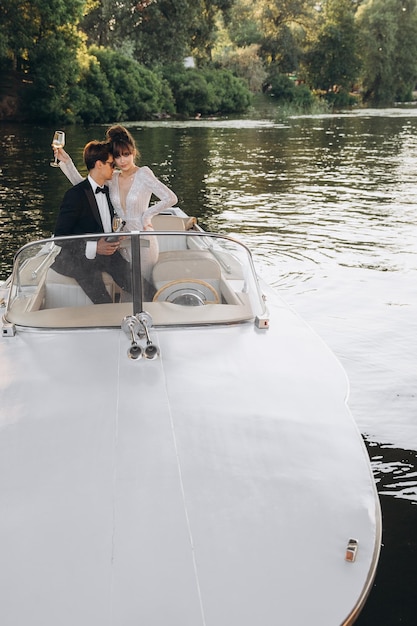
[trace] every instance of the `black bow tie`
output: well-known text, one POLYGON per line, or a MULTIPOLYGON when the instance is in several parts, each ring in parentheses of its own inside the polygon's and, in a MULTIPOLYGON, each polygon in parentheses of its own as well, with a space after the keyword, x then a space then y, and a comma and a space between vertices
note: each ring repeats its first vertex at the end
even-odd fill
POLYGON ((106 189, 105 187, 101 187, 97 186, 95 192, 97 194, 101 192, 105 194, 106 193, 106 189))

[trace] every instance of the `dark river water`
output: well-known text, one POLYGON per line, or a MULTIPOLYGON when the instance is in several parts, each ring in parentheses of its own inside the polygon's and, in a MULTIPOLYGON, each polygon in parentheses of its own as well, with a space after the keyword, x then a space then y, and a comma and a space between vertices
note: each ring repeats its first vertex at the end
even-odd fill
MULTIPOLYGON (((261 110, 244 119, 216 119, 185 122, 164 121, 128 124, 141 150, 142 161, 177 193, 180 207, 207 228, 236 236, 251 248, 260 274, 279 291, 283 298, 322 336, 344 365, 350 381, 350 407, 368 446, 383 510, 383 542, 379 569, 371 594, 357 624, 372 626, 417 625, 417 618, 417 132, 417 107, 347 112, 343 114, 275 119, 270 109, 261 110)), ((15 250, 24 242, 51 234, 60 201, 69 184, 59 170, 50 167, 52 128, 4 124, 0 126, 0 280, 8 276, 15 250)), ((66 128, 68 151, 82 168, 82 147, 90 138, 104 139, 105 126, 66 128)))

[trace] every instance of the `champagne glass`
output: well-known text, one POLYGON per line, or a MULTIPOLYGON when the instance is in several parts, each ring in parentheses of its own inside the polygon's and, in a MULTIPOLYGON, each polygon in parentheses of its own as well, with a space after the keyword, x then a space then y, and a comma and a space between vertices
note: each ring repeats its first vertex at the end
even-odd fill
MULTIPOLYGON (((52 148, 59 149, 59 148, 63 148, 65 145, 65 133, 66 132, 58 130, 60 131, 55 131, 52 142, 52 148)), ((59 167, 57 156, 55 156, 54 161, 49 164, 53 167, 59 167)))
MULTIPOLYGON (((120 232, 125 225, 127 223, 116 213, 115 213, 112 220, 112 231, 113 233, 118 232, 120 232)), ((119 240, 120 238, 111 237, 107 237, 105 241, 112 241, 114 242, 119 240)))
POLYGON ((119 232, 122 228, 124 225, 124 223, 121 217, 115 213, 113 217, 112 224, 112 231, 115 232, 119 232))

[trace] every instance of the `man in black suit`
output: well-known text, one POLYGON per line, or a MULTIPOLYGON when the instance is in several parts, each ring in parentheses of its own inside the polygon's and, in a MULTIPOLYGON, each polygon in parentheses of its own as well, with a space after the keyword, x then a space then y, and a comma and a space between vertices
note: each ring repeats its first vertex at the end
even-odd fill
MULTIPOLYGON (((104 183, 112 177, 114 162, 110 142, 91 141, 84 147, 84 159, 88 172, 87 178, 67 191, 62 201, 55 228, 55 237, 74 235, 112 232, 112 222, 114 211, 108 193, 108 188, 104 183)), ((95 237, 88 241, 82 240, 73 240, 69 242, 56 242, 62 248, 52 267, 56 272, 75 278, 93 303, 104 303, 112 301, 103 281, 102 272, 108 272, 123 290, 131 292, 130 265, 120 254, 118 241, 114 237, 107 241, 105 237, 95 237)))

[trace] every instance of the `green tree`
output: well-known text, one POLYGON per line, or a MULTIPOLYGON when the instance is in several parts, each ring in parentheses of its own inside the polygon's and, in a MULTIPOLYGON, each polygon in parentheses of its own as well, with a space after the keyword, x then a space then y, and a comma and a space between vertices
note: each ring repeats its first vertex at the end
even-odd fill
POLYGON ((278 64, 281 72, 291 72, 297 69, 303 40, 317 17, 317 12, 313 9, 317 3, 313 0, 260 0, 256 5, 255 15, 259 21, 263 36, 261 46, 264 55, 270 62, 278 64))
POLYGON ((190 35, 190 19, 193 24, 195 12, 191 3, 187 0, 140 0, 127 0, 127 2, 115 2, 111 0, 96 0, 88 9, 80 26, 86 34, 89 45, 103 46, 111 48, 116 51, 130 51, 130 55, 135 59, 148 66, 154 66, 183 59, 189 49, 190 35))
POLYGON ((74 24, 82 15, 84 0, 68 0, 68 2, 61 0, 2 0, 0 7, 0 30, 2 43, 1 48, 3 55, 3 61, 8 58, 13 68, 26 71, 31 70, 30 55, 32 51, 39 43, 42 38, 49 35, 57 29, 61 29, 69 24, 74 24))
POLYGON ((255 44, 260 44, 263 36, 259 21, 256 17, 255 12, 255 6, 253 0, 236 0, 230 12, 230 21, 228 26, 228 30, 231 41, 238 47, 245 48, 255 44))
POLYGON ((206 61, 211 59, 211 51, 214 44, 217 28, 217 18, 220 13, 226 20, 234 0, 139 0, 127 0, 127 2, 115 2, 111 0, 96 0, 89 8, 80 26, 87 35, 88 44, 109 47, 117 51, 129 49, 133 58, 150 67, 179 62, 192 53, 200 59, 206 61))
POLYGON ((226 50, 216 58, 216 63, 222 67, 229 70, 236 76, 244 79, 249 87, 250 91, 254 93, 261 92, 266 81, 267 75, 263 61, 259 55, 259 46, 254 44, 243 47, 235 48, 231 50, 226 50))
POLYGON ((410 96, 417 79, 417 19, 416 0, 368 0, 357 11, 357 23, 360 45, 360 53, 363 67, 361 80, 364 100, 377 105, 388 105, 399 99, 404 99, 406 95, 410 96))
POLYGON ((217 104, 212 112, 219 112, 223 114, 232 113, 240 113, 245 111, 251 105, 251 95, 245 82, 241 79, 236 77, 233 73, 225 69, 208 69, 204 71, 204 76, 209 86, 212 85, 216 94, 217 104))
POLYGON ((185 116, 193 116, 197 114, 207 114, 216 111, 218 100, 217 102, 214 85, 208 85, 201 71, 192 68, 186 69, 180 67, 175 68, 165 68, 165 72, 169 73, 170 84, 174 95, 177 112, 185 116))
POLYGON ((83 43, 76 30, 75 25, 82 14, 84 0, 2 0, 0 7, 0 41, 1 65, 3 69, 14 73, 15 78, 25 85, 24 96, 24 113, 27 117, 40 120, 56 120, 64 114, 71 118, 70 103, 68 99, 70 86, 77 77, 77 51, 83 43))
POLYGON ((191 51, 200 61, 207 62, 211 62, 213 50, 215 46, 216 36, 218 27, 219 19, 227 26, 230 21, 231 11, 235 0, 195 0, 194 4, 196 12, 194 22, 192 26, 192 42, 191 51))
POLYGON ((292 110, 309 111, 315 103, 315 99, 311 91, 304 85, 298 85, 286 75, 281 73, 277 64, 271 64, 269 68, 268 78, 269 92, 270 96, 276 100, 279 105, 290 105, 292 110))
POLYGON ((85 122, 91 123, 95 122, 150 119, 154 115, 163 111, 173 113, 175 109, 172 94, 167 82, 154 72, 133 60, 106 48, 92 47, 89 51, 89 58, 81 79, 77 86, 77 95, 79 103, 78 114, 85 122))
POLYGON ((262 57, 274 65, 278 65, 281 73, 290 73, 297 72, 299 68, 303 53, 303 44, 306 35, 304 29, 297 25, 292 24, 290 25, 283 24, 278 31, 274 35, 270 34, 262 39, 261 46, 261 53, 262 57))
POLYGON ((44 121, 74 121, 76 114, 71 103, 71 87, 78 79, 77 49, 80 42, 79 37, 75 29, 70 26, 63 26, 54 31, 47 31, 31 51, 29 59, 30 65, 28 75, 30 82, 26 91, 23 104, 23 112, 25 117, 31 120, 44 121))
POLYGON ((134 30, 135 52, 136 58, 149 67, 177 62, 181 62, 190 52, 191 40, 197 15, 194 3, 190 0, 160 0, 156 2, 141 2, 146 6, 142 9, 141 18, 134 30))
POLYGON ((354 5, 352 0, 328 0, 325 6, 323 23, 309 49, 304 56, 304 63, 306 70, 306 74, 311 85, 316 89, 330 91, 335 88, 349 90, 358 78, 360 64, 357 50, 355 26, 354 5))
POLYGON ((395 65, 402 70, 398 74, 396 84, 396 100, 403 101, 411 100, 417 81, 417 43, 416 39, 417 27, 417 0, 403 0, 401 4, 401 11, 399 17, 399 32, 396 58, 395 65))
POLYGON ((193 116, 197 114, 208 114, 238 112, 243 112, 248 108, 251 102, 251 95, 245 83, 227 70, 207 68, 203 69, 185 68, 179 64, 175 66, 168 66, 164 68, 165 75, 170 84, 175 100, 177 112, 186 116, 193 116))
POLYGON ((259 56, 267 63, 278 64, 280 73, 291 73, 298 69, 306 34, 315 22, 318 13, 312 8, 316 3, 311 0, 259 0, 255 3, 250 0, 236 0, 231 10, 231 18, 228 28, 231 41, 238 47, 247 47, 255 44, 259 44, 259 56))

